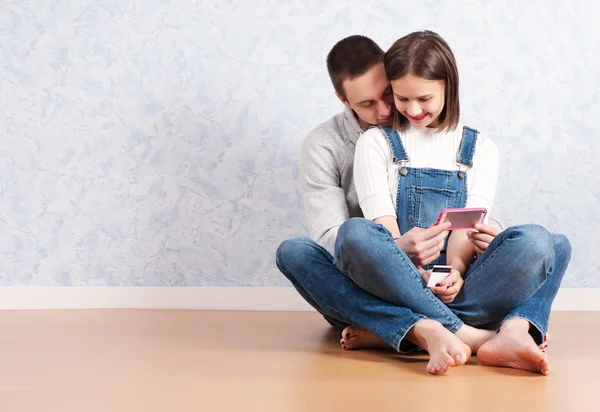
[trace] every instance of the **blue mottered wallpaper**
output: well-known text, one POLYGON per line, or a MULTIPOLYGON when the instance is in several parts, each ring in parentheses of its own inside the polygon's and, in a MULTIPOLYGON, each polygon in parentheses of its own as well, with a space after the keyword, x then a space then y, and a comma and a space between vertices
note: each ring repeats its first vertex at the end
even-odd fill
POLYGON ((575 249, 564 287, 600 287, 600 264, 595 257, 600 243, 600 185, 598 136, 600 44, 595 29, 600 6, 591 0, 571 4, 559 1, 421 1, 418 7, 407 1, 280 1, 4 0, 0 5, 0 285, 125 285, 288 286, 273 264, 273 253, 280 242, 291 235, 306 234, 298 188, 298 159, 300 144, 309 130, 342 109, 334 95, 325 69, 325 56, 334 43, 350 34, 365 34, 386 48, 407 32, 428 28, 439 32, 452 45, 460 65, 463 122, 478 128, 497 143, 503 157, 495 213, 507 225, 534 221, 569 236, 575 249))

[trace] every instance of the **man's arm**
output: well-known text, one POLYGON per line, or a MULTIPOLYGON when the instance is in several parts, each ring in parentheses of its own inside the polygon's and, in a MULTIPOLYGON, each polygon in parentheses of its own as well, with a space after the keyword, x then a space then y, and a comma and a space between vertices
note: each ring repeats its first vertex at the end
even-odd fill
POLYGON ((300 162, 300 177, 301 191, 308 228, 311 237, 333 255, 338 228, 350 217, 344 191, 341 185, 341 173, 330 148, 324 146, 321 141, 310 135, 303 144, 300 162))

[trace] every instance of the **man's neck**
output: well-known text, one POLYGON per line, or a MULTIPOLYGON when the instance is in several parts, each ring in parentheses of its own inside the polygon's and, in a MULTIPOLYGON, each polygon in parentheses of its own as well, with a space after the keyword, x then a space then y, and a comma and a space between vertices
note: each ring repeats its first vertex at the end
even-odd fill
POLYGON ((365 130, 369 129, 372 125, 366 122, 365 122, 359 117, 358 116, 354 110, 352 110, 352 112, 355 118, 363 130, 365 130))

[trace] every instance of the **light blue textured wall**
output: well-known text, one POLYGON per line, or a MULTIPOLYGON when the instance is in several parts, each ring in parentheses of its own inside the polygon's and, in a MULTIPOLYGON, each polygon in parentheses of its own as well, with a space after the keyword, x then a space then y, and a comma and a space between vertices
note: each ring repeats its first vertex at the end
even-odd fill
POLYGON ((600 286, 600 264, 596 256, 600 245, 599 98, 600 46, 596 29, 600 8, 595 1, 422 1, 418 3, 386 0, 360 2, 307 0, 300 2, 264 0, 243 1, 3 0, 0 5, 0 285, 289 285, 274 267, 273 254, 280 241, 293 234, 305 233, 298 188, 298 154, 301 141, 309 130, 341 109, 328 81, 324 63, 326 53, 337 40, 354 33, 367 34, 386 48, 407 32, 428 27, 441 33, 454 49, 461 69, 463 121, 481 130, 498 144, 503 159, 496 211, 505 224, 536 222, 569 235, 576 250, 564 286, 600 286))

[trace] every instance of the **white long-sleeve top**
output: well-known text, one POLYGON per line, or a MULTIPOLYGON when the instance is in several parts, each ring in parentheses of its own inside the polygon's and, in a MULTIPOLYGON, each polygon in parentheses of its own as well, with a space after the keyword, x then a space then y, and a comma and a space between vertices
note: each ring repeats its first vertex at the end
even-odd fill
MULTIPOLYGON (((394 163, 392 149, 385 134, 378 128, 370 128, 358 140, 355 153, 354 166, 354 177, 359 203, 365 217, 372 220, 384 216, 396 216, 396 196, 398 188, 399 165, 394 163)), ((457 159, 463 132, 463 126, 459 124, 455 130, 450 132, 435 133, 436 129, 426 128, 410 128, 405 132, 401 132, 401 139, 410 160, 408 167, 421 168, 433 168, 445 170, 458 170, 457 159)), ((479 133, 473 159, 473 166, 467 173, 467 185, 468 193, 466 207, 485 207, 488 211, 486 219, 490 216, 497 183, 499 168, 499 154, 496 145, 489 139, 479 133)))

